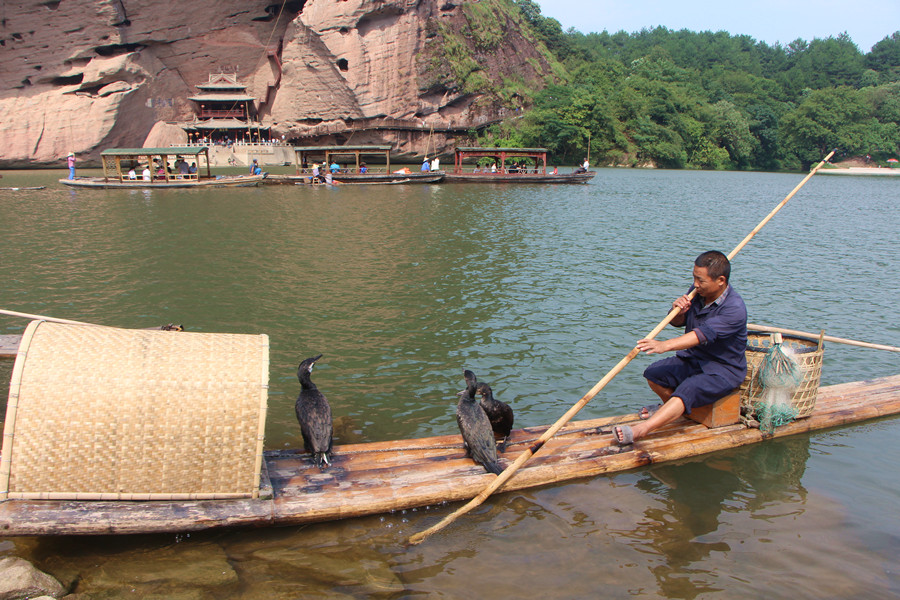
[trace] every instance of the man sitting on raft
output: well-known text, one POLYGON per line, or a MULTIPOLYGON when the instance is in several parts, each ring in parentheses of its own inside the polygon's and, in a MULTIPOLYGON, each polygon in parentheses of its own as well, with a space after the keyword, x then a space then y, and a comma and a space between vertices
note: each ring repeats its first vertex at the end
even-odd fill
POLYGON ((731 262, 719 251, 709 251, 698 256, 693 265, 693 287, 698 291, 692 301, 685 295, 675 300, 671 306, 681 311, 671 322, 672 326, 685 327, 685 334, 669 340, 642 339, 637 342, 638 349, 648 354, 659 354, 676 350, 676 355, 653 363, 643 373, 650 387, 662 401, 661 405, 643 407, 639 417, 645 421, 632 427, 625 425, 615 426, 614 432, 619 445, 626 445, 673 421, 697 407, 711 404, 729 394, 741 385, 746 375, 747 311, 743 300, 729 284, 731 262))

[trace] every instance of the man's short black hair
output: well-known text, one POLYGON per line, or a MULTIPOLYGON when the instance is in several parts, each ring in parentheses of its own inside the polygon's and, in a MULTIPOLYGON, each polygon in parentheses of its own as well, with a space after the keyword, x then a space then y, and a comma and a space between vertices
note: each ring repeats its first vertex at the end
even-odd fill
POLYGON ((721 276, 725 276, 726 282, 729 282, 731 269, 729 259, 722 253, 718 251, 707 251, 698 256, 693 264, 698 267, 705 267, 710 277, 714 280, 721 276))

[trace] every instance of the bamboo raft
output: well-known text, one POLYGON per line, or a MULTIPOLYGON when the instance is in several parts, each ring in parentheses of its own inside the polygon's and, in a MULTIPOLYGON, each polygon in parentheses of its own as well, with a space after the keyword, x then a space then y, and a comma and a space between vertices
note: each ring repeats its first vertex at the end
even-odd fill
MULTIPOLYGON (((459 435, 336 446, 331 468, 321 471, 300 451, 265 451, 259 498, 183 501, 6 500, 0 503, 0 535, 73 535, 181 532, 237 526, 254 527, 292 525, 342 519, 466 500, 475 496, 495 477, 464 456, 459 435)), ((766 441, 760 430, 740 424, 711 429, 684 418, 627 447, 616 446, 611 429, 615 424, 636 421, 637 413, 570 423, 547 442, 532 460, 511 478, 500 491, 511 491, 554 484, 676 460, 766 441)), ((819 388, 817 404, 811 415, 776 429, 774 437, 783 437, 900 414, 900 375, 819 388)), ((515 430, 502 460, 510 461, 536 441, 546 426, 515 430)))

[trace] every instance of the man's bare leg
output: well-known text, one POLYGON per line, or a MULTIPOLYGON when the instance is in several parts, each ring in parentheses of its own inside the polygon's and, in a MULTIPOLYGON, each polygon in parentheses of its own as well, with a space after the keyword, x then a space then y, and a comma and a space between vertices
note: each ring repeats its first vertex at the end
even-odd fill
MULTIPOLYGON (((663 404, 668 401, 674 391, 673 389, 664 387, 660 385, 648 380, 648 383, 652 391, 658 395, 663 404)), ((641 409, 639 416, 642 420, 648 419, 650 415, 646 408, 641 409)))
MULTIPOLYGON (((637 440, 644 437, 653 431, 665 425, 674 421, 683 415, 685 411, 685 407, 681 398, 677 397, 670 397, 657 411, 646 420, 631 426, 633 434, 633 439, 637 440)), ((614 432, 620 442, 624 442, 624 438, 621 430, 618 426, 614 428, 614 432)))

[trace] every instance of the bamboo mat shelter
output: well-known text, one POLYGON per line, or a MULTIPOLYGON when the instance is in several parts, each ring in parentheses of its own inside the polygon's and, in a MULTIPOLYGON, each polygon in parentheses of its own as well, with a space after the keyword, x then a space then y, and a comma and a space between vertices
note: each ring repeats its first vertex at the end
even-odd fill
POLYGON ((254 335, 135 330, 31 321, 23 336, 12 373, 0 464, 0 499, 87 500, 170 500, 255 498, 259 496, 268 385, 268 336, 254 335))

